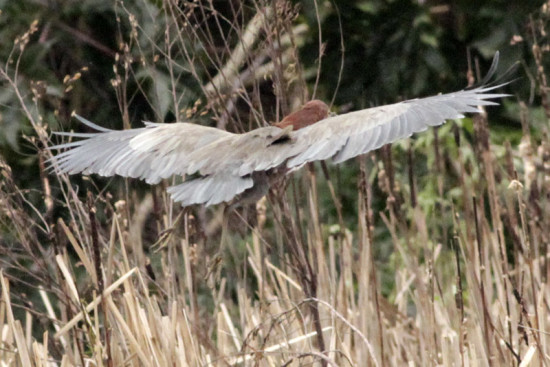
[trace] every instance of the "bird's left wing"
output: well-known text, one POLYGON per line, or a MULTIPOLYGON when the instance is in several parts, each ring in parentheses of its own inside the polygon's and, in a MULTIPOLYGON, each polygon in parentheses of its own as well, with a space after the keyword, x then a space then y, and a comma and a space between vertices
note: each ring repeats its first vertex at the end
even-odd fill
MULTIPOLYGON (((478 88, 424 98, 405 101, 399 103, 366 109, 332 117, 327 118, 307 127, 289 133, 290 141, 285 144, 274 145, 269 147, 272 151, 271 155, 278 157, 287 157, 287 168, 297 167, 309 162, 331 158, 337 163, 365 153, 397 140, 425 130, 429 127, 443 124, 446 120, 464 117, 464 113, 480 113, 479 106, 496 105, 490 99, 500 98, 508 95, 491 92, 500 86, 478 88)), ((267 163, 255 156, 251 156, 242 166, 248 170, 253 169, 254 164, 246 164, 250 162, 257 162, 256 167, 264 168, 267 163)))

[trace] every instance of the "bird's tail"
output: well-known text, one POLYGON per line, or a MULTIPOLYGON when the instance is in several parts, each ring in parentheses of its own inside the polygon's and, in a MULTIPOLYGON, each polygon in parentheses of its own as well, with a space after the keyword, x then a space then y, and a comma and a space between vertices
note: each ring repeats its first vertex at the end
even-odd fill
POLYGON ((243 177, 230 175, 218 174, 190 180, 178 185, 169 187, 167 190, 174 201, 181 202, 182 206, 187 206, 197 204, 213 205, 229 201, 239 194, 252 187, 254 183, 252 177, 243 177))

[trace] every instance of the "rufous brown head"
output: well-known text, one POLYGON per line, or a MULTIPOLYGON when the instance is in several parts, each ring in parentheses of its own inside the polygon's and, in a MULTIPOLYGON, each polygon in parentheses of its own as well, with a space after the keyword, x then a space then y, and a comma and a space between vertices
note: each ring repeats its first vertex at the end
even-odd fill
POLYGON ((325 103, 319 100, 313 100, 308 102, 299 110, 288 115, 282 120, 274 125, 280 128, 285 128, 292 125, 294 131, 306 127, 315 123, 327 117, 328 116, 329 108, 325 103))

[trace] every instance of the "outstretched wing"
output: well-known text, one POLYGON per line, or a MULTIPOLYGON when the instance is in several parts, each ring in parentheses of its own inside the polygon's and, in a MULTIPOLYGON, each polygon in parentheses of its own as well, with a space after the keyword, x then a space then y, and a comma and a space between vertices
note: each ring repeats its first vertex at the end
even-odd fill
POLYGON ((58 165, 52 165, 61 172, 72 174, 81 172, 86 174, 95 173, 105 176, 118 175, 143 179, 150 183, 156 183, 163 179, 174 175, 186 173, 190 162, 188 157, 201 148, 221 139, 232 139, 235 135, 219 129, 188 123, 159 124, 149 123, 143 128, 118 131, 102 128, 79 116, 76 116, 81 122, 98 131, 97 133, 57 133, 55 134, 86 139, 50 147, 58 150, 67 149, 53 158, 58 165))
POLYGON ((305 128, 289 133, 294 144, 285 146, 281 145, 278 149, 286 149, 288 158, 287 167, 294 168, 308 162, 332 158, 337 163, 368 152, 387 144, 425 130, 429 127, 443 124, 446 120, 464 117, 464 113, 480 113, 479 106, 496 105, 490 99, 500 98, 507 95, 490 92, 501 86, 485 87, 411 100, 394 104, 371 108, 327 118, 305 128))

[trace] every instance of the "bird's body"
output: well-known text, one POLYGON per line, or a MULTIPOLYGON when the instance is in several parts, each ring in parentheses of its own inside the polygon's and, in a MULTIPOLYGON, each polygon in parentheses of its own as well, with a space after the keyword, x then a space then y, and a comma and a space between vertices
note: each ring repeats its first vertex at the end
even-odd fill
POLYGON ((462 118, 465 112, 479 112, 478 106, 497 104, 488 100, 506 95, 489 93, 499 86, 478 88, 357 111, 327 118, 329 110, 326 104, 318 100, 310 101, 302 108, 273 125, 259 128, 243 134, 235 134, 214 128, 188 123, 159 124, 147 122, 144 128, 117 131, 105 129, 77 116, 80 121, 100 132, 87 134, 67 133, 60 134, 85 139, 52 147, 54 149, 67 149, 56 156, 54 165, 59 172, 74 173, 95 173, 105 176, 118 175, 143 179, 150 183, 156 183, 165 178, 197 174, 201 176, 167 188, 173 199, 185 206, 196 204, 211 205, 229 201, 246 193, 255 200, 265 194, 274 177, 282 175, 309 162, 331 158, 337 163, 370 151, 433 126, 437 126, 449 119, 462 118))

